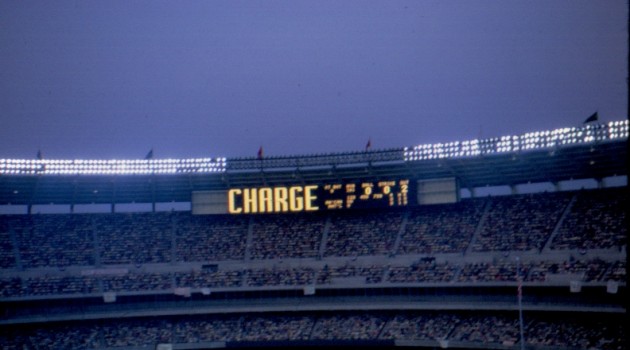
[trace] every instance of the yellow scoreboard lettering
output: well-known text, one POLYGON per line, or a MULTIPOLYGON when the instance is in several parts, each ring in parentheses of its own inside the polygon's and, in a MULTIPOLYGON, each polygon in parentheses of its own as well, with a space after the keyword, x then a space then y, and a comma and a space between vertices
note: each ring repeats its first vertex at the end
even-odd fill
POLYGON ((317 184, 307 186, 294 186, 288 187, 280 186, 276 187, 254 188, 230 189, 228 192, 228 210, 229 214, 266 213, 298 212, 307 211, 316 211, 320 209, 316 204, 317 196, 315 193, 318 188, 317 184))
POLYGON ((239 214, 243 211, 242 207, 237 207, 235 201, 236 197, 242 195, 242 190, 240 189, 230 189, 228 192, 228 213, 233 214, 239 214))
MULTIPOLYGON (((231 214, 249 214, 310 212, 324 210, 381 208, 405 206, 409 205, 410 180, 406 179, 386 180, 373 181, 359 180, 352 182, 343 182, 324 184, 296 184, 277 186, 234 188, 228 190, 227 211, 231 214)), ((415 187, 410 191, 415 192, 415 187)))
POLYGON ((272 189, 270 188, 261 188, 260 190, 259 188, 258 198, 259 202, 258 207, 260 212, 270 212, 273 210, 272 207, 273 206, 272 201, 273 201, 272 194, 272 189))
POLYGON ((274 212, 278 213, 283 212, 287 212, 288 210, 288 191, 286 187, 276 187, 273 189, 274 193, 274 212))

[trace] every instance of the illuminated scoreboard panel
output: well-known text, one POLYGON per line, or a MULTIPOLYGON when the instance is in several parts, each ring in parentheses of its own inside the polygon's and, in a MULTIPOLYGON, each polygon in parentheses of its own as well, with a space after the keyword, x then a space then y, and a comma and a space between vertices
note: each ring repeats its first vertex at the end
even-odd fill
POLYGON ((332 183, 301 185, 266 187, 244 188, 232 188, 227 191, 227 213, 234 214, 282 213, 291 212, 305 212, 335 210, 375 208, 402 207, 409 205, 410 199, 414 199, 415 195, 409 196, 411 183, 408 179, 363 181, 349 181, 341 183, 332 183))
POLYGON ((372 208, 395 207, 407 206, 409 203, 409 180, 388 180, 384 181, 366 181, 328 184, 323 184, 320 196, 320 201, 326 210, 343 209, 372 208))

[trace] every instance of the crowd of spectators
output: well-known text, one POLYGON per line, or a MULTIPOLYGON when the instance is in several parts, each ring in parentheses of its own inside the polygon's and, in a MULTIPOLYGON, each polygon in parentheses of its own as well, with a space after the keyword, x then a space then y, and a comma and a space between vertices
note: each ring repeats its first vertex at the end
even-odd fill
POLYGON ((0 269, 13 268, 16 266, 16 262, 15 255, 13 249, 13 245, 11 241, 10 233, 6 227, 2 227, 4 222, 0 222, 0 269))
POLYGON ((48 295, 71 294, 87 294, 94 293, 99 291, 99 284, 97 279, 87 276, 41 276, 43 277, 32 278, 28 278, 24 280, 21 290, 22 295, 48 295))
POLYGON ((552 236, 551 248, 582 250, 605 248, 621 248, 626 245, 627 221, 624 208, 628 206, 627 191, 618 189, 601 189, 573 192, 542 193, 496 197, 465 199, 458 203, 418 207, 407 210, 346 212, 305 215, 263 215, 252 217, 221 215, 193 215, 189 212, 4 215, 0 215, 0 268, 24 268, 191 262, 242 260, 248 257, 253 260, 295 258, 352 257, 375 255, 464 253, 471 248, 475 252, 542 250, 552 236))
MULTIPOLYGON (((15 327, 0 335, 0 342, 6 350, 51 348, 60 349, 94 349, 128 347, 153 347, 160 343, 191 344, 210 342, 322 341, 351 340, 368 341, 387 340, 432 341, 437 346, 438 342, 455 342, 459 344, 481 344, 494 347, 518 345, 520 341, 519 322, 517 312, 425 311, 410 311, 368 312, 354 311, 331 314, 323 312, 249 315, 237 314, 215 315, 166 316, 159 317, 71 322, 15 327)), ((550 346, 575 349, 624 349, 626 336, 622 322, 623 316, 604 317, 569 313, 549 315, 540 313, 525 313, 524 324, 525 346, 550 346)))
POLYGON ((528 343, 534 346, 557 347, 564 347, 574 349, 602 349, 607 350, 618 349, 625 349, 625 326, 620 319, 618 323, 610 322, 606 322, 595 317, 590 320, 583 320, 580 322, 573 319, 566 319, 560 320, 556 317, 552 316, 545 319, 538 319, 532 322, 528 322, 526 333, 527 344, 528 343))
POLYGON ((331 284, 344 279, 351 279, 355 280, 359 277, 362 283, 371 284, 382 283, 385 266, 373 264, 366 266, 361 266, 348 263, 344 265, 333 267, 326 265, 319 271, 317 280, 318 284, 331 284))
MULTIPOLYGON (((476 283, 499 282, 517 282, 517 265, 514 260, 503 260, 487 262, 461 263, 437 262, 430 258, 422 258, 408 265, 370 264, 347 263, 336 266, 325 265, 321 267, 278 267, 238 268, 227 270, 195 270, 175 272, 152 273, 130 272, 117 275, 85 276, 63 275, 59 276, 15 277, 0 278, 0 297, 21 297, 49 295, 90 294, 108 292, 171 292, 176 288, 224 288, 292 286, 330 285, 351 287, 375 284, 469 282, 476 283)), ((559 275, 584 282, 626 281, 626 261, 605 261, 597 258, 585 260, 572 259, 565 261, 532 261, 521 263, 518 272, 523 281, 544 283, 559 275)))
MULTIPOLYGON (((23 266, 27 268, 51 266, 95 265, 94 243, 92 233, 91 220, 89 215, 12 215, 5 218, 7 227, 13 230, 23 266)), ((6 249, 14 249, 7 246, 6 249)))
POLYGON ((173 342, 178 343, 193 343, 218 341, 225 342, 235 339, 234 334, 236 330, 240 330, 241 323, 241 317, 220 316, 206 315, 199 315, 188 317, 180 317, 172 319, 173 325, 173 333, 174 337, 173 342))
POLYGON ((340 339, 349 340, 362 340, 377 339, 380 332, 385 324, 386 320, 378 314, 372 314, 364 313, 362 314, 339 315, 329 316, 325 316, 318 318, 314 325, 311 335, 311 339, 332 340, 336 340, 340 339))
POLYGON ((188 272, 178 272, 174 274, 176 286, 181 287, 201 288, 214 287, 239 287, 242 285, 243 275, 243 271, 239 270, 221 271, 204 271, 206 270, 196 271, 195 270, 188 272))
POLYGON ((253 235, 251 254, 251 259, 272 259, 295 258, 313 258, 318 256, 326 219, 324 215, 311 215, 307 216, 293 215, 273 215, 269 216, 262 216, 255 218, 252 229, 253 235))
POLYGON ((315 270, 312 268, 264 268, 260 269, 248 269, 244 271, 247 277, 247 285, 253 287, 263 286, 294 285, 302 286, 314 284, 313 283, 315 276, 315 270))
POLYGON ((110 275, 102 277, 103 285, 103 292, 147 291, 165 291, 173 289, 173 275, 170 273, 128 273, 123 275, 110 275))
POLYGON ((626 212, 629 205, 627 188, 603 189, 579 192, 569 212, 559 228, 558 233, 552 243, 552 249, 579 249, 620 248, 627 244, 627 229, 628 225, 626 212))
POLYGON ((473 251, 517 251, 542 250, 545 244, 550 237, 564 210, 570 202, 572 194, 563 192, 540 193, 489 198, 490 204, 487 214, 480 228, 479 233, 473 245, 473 251))
MULTIPOLYGON (((131 268, 150 263, 243 261, 248 252, 252 260, 295 258, 320 258, 320 247, 324 247, 324 257, 352 257, 391 254, 398 238, 398 254, 424 254, 430 257, 435 254, 465 251, 472 241, 474 251, 538 250, 550 239, 553 229, 558 227, 552 243, 552 249, 579 249, 579 255, 590 249, 620 247, 626 244, 627 222, 624 209, 628 203, 625 189, 601 189, 575 192, 547 193, 470 199, 457 203, 388 211, 339 212, 325 215, 273 215, 252 217, 221 215, 195 215, 185 212, 90 214, 72 214, 0 215, 0 264, 4 270, 20 266, 31 271, 26 277, 13 274, 0 277, 0 296, 7 297, 103 293, 109 291, 167 291, 175 288, 292 286, 355 283, 493 282, 516 281, 516 266, 514 260, 472 263, 453 262, 447 263, 423 258, 410 265, 379 263, 316 264, 298 268, 235 267, 227 271, 197 271, 161 273, 130 273, 117 276, 83 276, 63 272, 66 267, 128 264, 131 268), (43 268, 58 267, 58 273, 50 273, 43 268), (32 273, 41 268, 41 274, 32 273)), ((581 259, 577 258, 562 262, 534 259, 522 264, 520 273, 527 282, 543 282, 555 275, 567 275, 585 282, 625 281, 625 261, 610 262, 597 259, 581 259)))
POLYGON ((236 341, 302 341, 310 339, 314 321, 313 317, 303 316, 291 316, 272 315, 264 317, 257 317, 245 316, 240 319, 240 326, 235 329, 233 340, 236 341))
POLYGON ((533 265, 527 280, 536 281, 545 281, 548 275, 576 275, 581 277, 581 280, 585 282, 615 280, 611 277, 607 279, 603 279, 608 271, 615 266, 625 266, 625 262, 620 261, 612 263, 607 262, 600 259, 592 259, 587 261, 571 259, 571 260, 560 262, 553 262, 541 261, 533 265))
POLYGON ((249 222, 246 218, 226 215, 193 215, 189 213, 173 213, 176 220, 177 239, 176 248, 176 257, 178 261, 198 262, 213 261, 238 260, 244 260, 249 222))
MULTIPOLYGON (((515 262, 507 261, 503 261, 501 262, 485 262, 465 264, 461 269, 457 278, 457 282, 506 282, 517 281, 517 266, 515 262)), ((529 266, 523 263, 519 272, 522 277, 527 276, 529 266)))
POLYGON ((458 266, 446 263, 436 263, 434 259, 422 259, 408 266, 390 266, 388 274, 388 281, 394 283, 407 283, 430 282, 447 282, 452 281, 458 269, 458 266))
POLYGON ((627 277, 626 272, 626 261, 617 261, 613 262, 606 272, 602 279, 604 281, 626 281, 627 277))
POLYGON ((484 199, 475 199, 453 204, 448 204, 420 207, 410 210, 406 224, 397 253, 402 254, 432 254, 462 252, 466 250, 472 238, 483 211, 484 199))
POLYGON ((172 323, 165 319, 163 320, 154 318, 143 320, 128 320, 122 328, 119 324, 113 323, 106 324, 101 327, 102 340, 104 347, 143 346, 150 344, 168 343, 172 342, 172 323))
POLYGON ((325 256, 354 256, 377 255, 387 255, 391 253, 403 220, 403 213, 399 211, 385 212, 387 211, 371 211, 368 213, 345 213, 331 216, 331 223, 326 244, 325 256))
POLYGON ((88 325, 83 325, 74 323, 60 325, 54 324, 49 324, 44 327, 28 326, 18 328, 9 333, 0 332, 0 342, 3 350, 60 349, 81 350, 105 348, 101 336, 103 329, 92 324, 88 325))
POLYGON ((124 214, 106 214, 94 215, 94 224, 99 243, 101 264, 127 264, 160 263, 170 262, 172 254, 172 216, 167 213, 126 213, 124 214))
POLYGON ((519 340, 519 322, 515 315, 509 316, 497 315, 479 315, 477 316, 470 316, 463 322, 459 322, 448 337, 459 342, 467 342, 489 344, 513 345, 519 340))
POLYGON ((412 340, 427 340, 446 339, 456 325, 460 324, 460 319, 459 315, 451 313, 437 313, 427 312, 422 314, 410 313, 401 313, 393 316, 383 329, 380 338, 385 339, 412 340))

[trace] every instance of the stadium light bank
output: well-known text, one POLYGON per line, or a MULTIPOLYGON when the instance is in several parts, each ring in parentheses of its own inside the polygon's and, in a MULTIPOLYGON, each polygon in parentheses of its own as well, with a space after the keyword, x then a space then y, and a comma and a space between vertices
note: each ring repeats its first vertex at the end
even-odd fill
MULTIPOLYGON (((514 152, 530 151, 548 148, 570 146, 627 139, 629 132, 628 120, 606 122, 605 123, 585 125, 580 127, 563 128, 552 130, 532 132, 520 135, 432 144, 424 144, 400 149, 402 156, 398 159, 406 162, 448 158, 469 157, 514 152)), ((0 159, 0 175, 151 175, 221 173, 228 169, 229 159, 222 157, 216 158, 170 159, 100 160, 76 159, 72 160, 56 159, 0 159)), ((338 153, 341 159, 346 153, 338 153)))
POLYGON ((503 153, 537 150, 541 149, 611 141, 628 138, 628 120, 622 121, 613 121, 603 124, 593 124, 580 127, 562 128, 553 130, 532 132, 521 135, 508 136, 468 141, 418 145, 410 148, 404 148, 404 161, 411 161, 463 157, 470 157, 503 153))

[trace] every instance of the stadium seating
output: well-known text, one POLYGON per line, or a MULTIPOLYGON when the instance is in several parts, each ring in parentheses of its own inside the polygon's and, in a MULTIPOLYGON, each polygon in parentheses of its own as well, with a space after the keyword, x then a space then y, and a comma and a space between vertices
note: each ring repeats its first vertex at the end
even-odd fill
MULTIPOLYGON (((41 327, 8 327, 0 336, 0 342, 6 350, 29 348, 88 349, 140 347, 154 346, 158 344, 202 344, 258 342, 282 341, 286 344, 301 344, 305 341, 311 341, 315 344, 353 340, 386 340, 413 341, 420 345, 437 347, 446 345, 472 348, 480 346, 511 347, 518 344, 519 335, 518 316, 512 312, 481 312, 461 311, 439 312, 432 311, 418 312, 362 312, 354 311, 341 313, 295 314, 250 316, 246 314, 220 315, 174 316, 70 322, 48 324, 41 327)), ((624 345, 621 317, 612 317, 604 320, 572 319, 570 315, 562 314, 550 318, 535 313, 527 316, 526 330, 526 346, 546 346, 558 349, 622 349, 624 345)))
MULTIPOLYGON (((0 215, 0 300, 14 302, 59 299, 72 301, 113 292, 122 295, 171 295, 177 290, 190 288, 188 293, 297 290, 308 287, 338 289, 484 286, 513 287, 520 275, 528 287, 552 287, 573 281, 601 287, 612 281, 625 287, 627 219, 623 208, 628 204, 625 190, 599 189, 589 190, 465 199, 458 203, 392 210, 341 212, 326 214, 259 215, 254 217, 221 215, 199 216, 186 212, 79 214, 0 215)), ((5 325, 11 331, 0 334, 3 349, 42 348, 84 349, 147 347, 162 343, 189 344, 272 342, 325 344, 337 341, 414 341, 431 348, 449 343, 468 348, 480 344, 507 348, 519 343, 518 322, 514 312, 426 311, 393 310, 356 311, 335 312, 285 312, 256 314, 160 315, 148 318, 102 319, 84 322, 68 321, 26 326, 5 325)), ((551 319, 538 313, 526 316, 527 346, 588 349, 619 349, 626 340, 618 320, 599 317, 593 320, 562 314, 551 319)))

